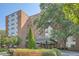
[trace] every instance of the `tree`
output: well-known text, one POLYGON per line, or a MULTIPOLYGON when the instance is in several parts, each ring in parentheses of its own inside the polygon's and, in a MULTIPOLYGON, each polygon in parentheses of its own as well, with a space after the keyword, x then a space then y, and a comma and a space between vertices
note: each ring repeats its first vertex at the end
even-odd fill
POLYGON ((0 43, 1 47, 6 46, 9 48, 10 45, 16 46, 14 45, 19 45, 21 41, 20 37, 17 36, 13 37, 8 37, 5 32, 4 30, 0 30, 0 35, 1 35, 0 39, 0 43))
POLYGON ((2 48, 6 46, 6 47, 10 47, 9 46, 11 43, 10 38, 7 36, 1 35, 0 44, 2 48))
POLYGON ((9 48, 11 44, 12 46, 13 44, 13 48, 15 45, 18 46, 20 44, 21 40, 19 37, 11 37, 5 36, 1 36, 0 43, 2 48, 3 47, 5 46, 9 48))
POLYGON ((6 35, 6 34, 5 30, 0 30, 0 35, 6 35))
POLYGON ((6 30, 0 30, 0 45, 2 48, 5 44, 5 46, 9 43, 9 39, 6 34, 5 31, 6 30))
MULTIPOLYGON (((67 38, 67 37, 71 35, 73 35, 77 33, 78 34, 79 33, 78 28, 79 30, 79 26, 78 26, 74 24, 73 25, 73 21, 72 23, 70 19, 72 19, 68 17, 67 19, 66 16, 67 15, 67 16, 71 14, 68 14, 68 13, 63 11, 65 7, 62 6, 65 6, 65 4, 44 4, 40 4, 41 14, 40 12, 40 17, 38 17, 38 20, 36 22, 38 28, 41 27, 42 29, 46 29, 49 25, 52 26, 53 29, 52 34, 52 40, 55 40, 64 39, 65 43, 67 38), (65 13, 66 13, 66 14, 65 14, 65 13)), ((72 9, 73 10, 75 10, 75 8, 73 9, 71 8, 70 11, 72 9)), ((77 9, 78 7, 79 6, 76 7, 77 9)), ((75 11, 72 12, 75 13, 75 11)), ((66 6, 67 5, 68 5, 67 3, 66 6)), ((72 3, 71 7, 72 5, 73 5, 72 3)))
POLYGON ((29 28, 28 39, 28 48, 33 49, 37 48, 36 47, 36 43, 35 40, 34 35, 31 28, 29 28))
POLYGON ((71 21, 75 24, 79 24, 79 4, 74 3, 72 4, 64 4, 63 7, 63 11, 65 15, 66 18, 71 21))
POLYGON ((17 46, 20 44, 21 40, 18 36, 14 37, 11 37, 11 44, 14 46, 12 47, 17 46))
POLYGON ((59 23, 61 19, 62 20, 64 18, 63 15, 64 17, 62 10, 61 11, 62 7, 62 4, 40 4, 41 11, 40 16, 37 21, 37 27, 47 28, 48 26, 54 23, 59 23))
POLYGON ((73 24, 74 25, 70 26, 71 30, 70 29, 71 34, 78 35, 79 35, 79 4, 73 3, 69 4, 64 4, 63 7, 63 11, 65 15, 65 18, 72 22, 73 24))
POLYGON ((62 29, 58 29, 57 31, 62 31, 67 24, 65 23, 65 21, 67 22, 64 16, 63 11, 62 11, 63 4, 40 4, 41 12, 40 16, 37 22, 38 23, 38 26, 37 27, 47 28, 50 25, 54 28, 54 30, 56 30, 54 27, 57 27, 53 25, 56 25, 58 26, 61 25, 62 29), (63 26, 63 25, 65 25, 63 26), (65 24, 64 23, 65 23, 65 24))

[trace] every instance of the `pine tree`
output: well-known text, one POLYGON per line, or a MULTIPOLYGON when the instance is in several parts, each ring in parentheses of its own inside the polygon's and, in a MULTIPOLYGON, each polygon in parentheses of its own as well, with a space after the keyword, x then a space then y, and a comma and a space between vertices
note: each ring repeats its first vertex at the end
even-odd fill
POLYGON ((34 35, 31 28, 29 28, 28 40, 28 48, 33 49, 35 49, 36 48, 36 44, 35 40, 34 35))

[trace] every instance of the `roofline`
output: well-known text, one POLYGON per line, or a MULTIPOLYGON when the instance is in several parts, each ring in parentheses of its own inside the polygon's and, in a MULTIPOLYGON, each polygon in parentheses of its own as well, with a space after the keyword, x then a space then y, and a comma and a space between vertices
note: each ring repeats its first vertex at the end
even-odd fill
POLYGON ((9 16, 15 13, 20 11, 25 13, 27 15, 28 16, 26 13, 27 12, 24 12, 24 11, 20 9, 21 10, 18 10, 7 15, 8 16, 9 16))
POLYGON ((29 16, 30 17, 40 15, 40 11, 39 13, 29 16))

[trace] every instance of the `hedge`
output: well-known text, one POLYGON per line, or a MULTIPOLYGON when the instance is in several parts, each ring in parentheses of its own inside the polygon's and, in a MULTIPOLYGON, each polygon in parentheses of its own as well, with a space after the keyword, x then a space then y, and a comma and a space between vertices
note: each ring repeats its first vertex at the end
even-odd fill
POLYGON ((60 56, 61 54, 61 52, 57 49, 10 49, 9 51, 12 56, 60 56))

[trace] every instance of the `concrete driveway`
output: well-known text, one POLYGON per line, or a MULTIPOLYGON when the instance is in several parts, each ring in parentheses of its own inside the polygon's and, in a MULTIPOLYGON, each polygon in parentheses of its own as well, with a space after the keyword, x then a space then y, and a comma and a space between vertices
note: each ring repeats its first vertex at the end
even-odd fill
POLYGON ((73 51, 61 50, 62 54, 62 56, 79 56, 79 51, 73 51))

